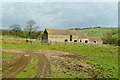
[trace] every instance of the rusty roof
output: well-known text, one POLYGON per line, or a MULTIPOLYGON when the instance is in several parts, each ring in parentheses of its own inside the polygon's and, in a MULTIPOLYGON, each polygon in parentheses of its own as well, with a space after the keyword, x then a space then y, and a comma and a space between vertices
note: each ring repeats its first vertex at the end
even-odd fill
POLYGON ((58 35, 77 35, 78 34, 76 30, 70 30, 58 29, 44 29, 49 33, 47 34, 58 35))

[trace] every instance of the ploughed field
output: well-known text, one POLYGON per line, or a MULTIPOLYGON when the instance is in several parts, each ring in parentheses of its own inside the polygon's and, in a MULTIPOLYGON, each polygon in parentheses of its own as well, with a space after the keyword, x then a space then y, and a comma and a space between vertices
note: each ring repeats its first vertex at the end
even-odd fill
MULTIPOLYGON (((3 74, 2 77, 5 78, 118 78, 116 77, 117 75, 112 73, 115 73, 111 71, 117 71, 116 67, 105 68, 97 64, 91 64, 87 62, 85 62, 91 58, 95 58, 93 57, 91 57, 83 56, 79 54, 72 53, 60 51, 42 50, 26 50, 8 49, 2 49, 2 62, 3 60, 2 69, 3 74)), ((96 58, 99 59, 101 58, 96 58)))

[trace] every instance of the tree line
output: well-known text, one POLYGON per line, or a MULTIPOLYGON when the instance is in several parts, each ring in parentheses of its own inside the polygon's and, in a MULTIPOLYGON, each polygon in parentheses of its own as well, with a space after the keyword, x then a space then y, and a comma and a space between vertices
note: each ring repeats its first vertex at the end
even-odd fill
POLYGON ((28 22, 27 20, 27 26, 23 29, 22 29, 20 24, 14 24, 10 26, 9 27, 7 30, 2 30, 2 35, 12 35, 21 37, 26 38, 35 39, 41 37, 42 33, 42 31, 36 31, 41 27, 37 26, 35 27, 34 25, 37 23, 33 20, 29 20, 28 22))
POLYGON ((70 30, 79 30, 90 29, 101 28, 101 26, 96 26, 98 27, 92 27, 80 28, 82 27, 78 28, 79 27, 73 28, 68 29, 70 30))

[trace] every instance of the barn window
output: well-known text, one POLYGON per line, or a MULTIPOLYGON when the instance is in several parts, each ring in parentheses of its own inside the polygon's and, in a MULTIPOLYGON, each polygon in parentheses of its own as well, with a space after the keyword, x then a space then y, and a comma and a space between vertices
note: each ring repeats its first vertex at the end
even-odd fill
POLYGON ((96 41, 93 42, 96 43, 96 41))
POLYGON ((72 41, 72 35, 70 35, 70 41, 72 41))
POLYGON ((86 41, 85 39, 85 43, 88 43, 87 39, 86 41))
POLYGON ((81 39, 80 42, 82 42, 81 39))
POLYGON ((74 42, 77 42, 77 40, 74 40, 74 42))
POLYGON ((65 38, 65 42, 68 42, 67 38, 66 40, 65 38))

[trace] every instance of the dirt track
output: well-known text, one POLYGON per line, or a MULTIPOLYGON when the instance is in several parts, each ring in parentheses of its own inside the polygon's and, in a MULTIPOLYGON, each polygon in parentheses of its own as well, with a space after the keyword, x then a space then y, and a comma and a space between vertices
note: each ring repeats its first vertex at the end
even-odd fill
POLYGON ((39 67, 38 71, 38 75, 37 73, 36 78, 44 78, 48 75, 46 74, 50 74, 49 73, 50 68, 49 63, 46 57, 44 56, 46 55, 39 55, 39 65, 38 69, 39 67))
MULTIPOLYGON (((2 73, 4 73, 3 78, 15 78, 15 77, 17 74, 18 73, 22 71, 29 62, 33 56, 34 54, 34 56, 38 56, 39 57, 38 70, 37 68, 38 72, 36 76, 34 77, 36 78, 43 78, 47 77, 47 76, 50 72, 51 69, 50 64, 56 68, 57 67, 61 66, 62 68, 66 68, 68 71, 68 72, 66 72, 62 71, 65 72, 61 74, 66 74, 70 72, 69 71, 74 71, 72 72, 77 74, 82 73, 90 75, 88 76, 95 77, 98 73, 94 70, 93 70, 92 66, 84 63, 75 63, 71 61, 75 61, 73 60, 76 59, 80 61, 83 58, 81 57, 76 54, 68 53, 69 52, 58 51, 42 50, 14 50, 4 49, 1 51, 9 52, 11 54, 22 54, 22 56, 11 66, 2 73)), ((74 74, 70 73, 72 74, 68 74, 72 76, 74 74)))
POLYGON ((13 78, 17 75, 16 74, 23 70, 26 65, 28 64, 31 58, 31 56, 22 55, 19 60, 18 60, 12 65, 5 70, 4 69, 3 76, 1 77, 6 78, 13 78), (9 75, 8 76, 8 74, 9 74, 9 75))
POLYGON ((60 51, 56 51, 42 50, 31 50, 33 51, 29 50, 15 50, 3 49, 2 51, 8 52, 12 54, 17 53, 18 54, 22 54, 22 55, 14 64, 10 65, 7 69, 3 71, 3 76, 1 77, 6 78, 15 78, 15 77, 17 74, 18 73, 22 71, 24 69, 31 59, 33 55, 39 56, 39 66, 38 73, 35 78, 44 78, 48 75, 50 71, 50 67, 49 62, 47 58, 50 57, 55 57, 61 55, 69 55, 70 53, 60 51))

